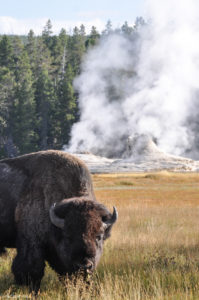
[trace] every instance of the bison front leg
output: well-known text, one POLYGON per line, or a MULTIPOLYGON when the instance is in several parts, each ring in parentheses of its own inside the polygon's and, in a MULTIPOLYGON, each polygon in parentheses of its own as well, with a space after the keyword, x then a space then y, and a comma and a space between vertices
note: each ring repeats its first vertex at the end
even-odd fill
POLYGON ((14 274, 16 283, 20 285, 28 285, 30 288, 31 293, 33 291, 37 294, 40 287, 41 280, 44 274, 44 269, 45 265, 43 255, 41 248, 37 245, 29 243, 28 243, 23 240, 23 243, 20 239, 20 243, 18 240, 17 247, 17 254, 13 262, 12 266, 12 270, 14 274))

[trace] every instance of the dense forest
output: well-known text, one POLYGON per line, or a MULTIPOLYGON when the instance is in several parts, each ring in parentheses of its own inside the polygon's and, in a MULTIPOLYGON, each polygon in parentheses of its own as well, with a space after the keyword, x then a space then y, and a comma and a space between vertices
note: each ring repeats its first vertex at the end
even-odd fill
POLYGON ((69 142, 71 128, 74 122, 77 122, 79 118, 78 99, 78 92, 74 90, 73 83, 74 78, 81 72, 81 62, 84 55, 90 48, 95 46, 99 41, 103 37, 110 34, 114 31, 121 34, 130 35, 136 32, 138 25, 144 22, 143 18, 138 18, 135 23, 134 27, 129 26, 127 22, 119 29, 113 30, 110 20, 108 21, 104 30, 101 34, 97 31, 96 27, 93 26, 90 33, 86 34, 84 25, 74 28, 72 34, 68 34, 63 28, 58 35, 53 35, 52 25, 50 19, 46 24, 40 36, 35 36, 33 30, 30 30, 27 36, 8 36, 4 35, 0 36, 0 158, 7 157, 13 157, 22 154, 41 150, 52 149, 60 149, 69 142))

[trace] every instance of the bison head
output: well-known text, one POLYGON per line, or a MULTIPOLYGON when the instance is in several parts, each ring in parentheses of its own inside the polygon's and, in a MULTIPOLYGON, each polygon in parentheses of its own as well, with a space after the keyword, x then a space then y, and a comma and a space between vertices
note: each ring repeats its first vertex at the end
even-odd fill
POLYGON ((59 229, 56 235, 56 243, 55 247, 64 269, 64 273, 72 274, 81 270, 87 273, 92 273, 99 261, 103 248, 103 243, 110 235, 111 229, 117 218, 117 211, 114 206, 112 214, 103 205, 98 203, 98 202, 82 198, 73 198, 71 199, 66 199, 57 204, 52 205, 50 209, 50 219, 53 225, 59 229))

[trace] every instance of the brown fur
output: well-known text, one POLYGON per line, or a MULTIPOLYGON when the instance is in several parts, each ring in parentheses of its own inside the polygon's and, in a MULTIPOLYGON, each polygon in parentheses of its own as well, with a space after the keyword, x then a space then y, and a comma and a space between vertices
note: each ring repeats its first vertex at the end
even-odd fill
POLYGON ((89 262, 94 269, 98 261, 102 251, 103 241, 109 236, 112 225, 105 232, 102 225, 104 221, 110 219, 111 215, 105 207, 96 201, 94 193, 90 174, 84 163, 77 158, 64 152, 49 150, 25 155, 17 158, 1 160, 0 163, 0 248, 7 247, 17 247, 17 254, 12 267, 17 283, 22 284, 30 284, 32 289, 38 290, 45 266, 44 261, 47 260, 52 267, 61 275, 74 273, 78 269, 80 265, 87 267, 89 262), (49 210, 53 203, 57 203, 55 210, 57 217, 64 219, 64 230, 58 228, 52 224, 49 215, 49 210))

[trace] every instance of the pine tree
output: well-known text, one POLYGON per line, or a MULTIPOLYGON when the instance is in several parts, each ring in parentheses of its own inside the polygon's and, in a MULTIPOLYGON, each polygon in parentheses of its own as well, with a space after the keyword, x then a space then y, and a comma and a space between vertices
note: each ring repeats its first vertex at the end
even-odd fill
POLYGON ((66 68, 66 70, 58 85, 58 105, 57 124, 59 124, 59 129, 58 142, 60 146, 64 146, 63 145, 68 143, 69 142, 71 127, 75 120, 77 109, 76 97, 75 96, 73 85, 74 74, 72 68, 70 64, 68 64, 66 68))
POLYGON ((142 27, 146 25, 146 23, 144 19, 142 18, 144 17, 137 17, 135 23, 135 29, 138 30, 142 27))
POLYGON ((24 47, 23 43, 22 43, 20 38, 18 36, 14 36, 12 40, 13 54, 13 69, 16 70, 17 70, 18 66, 18 63, 21 58, 21 57, 24 47))
POLYGON ((12 113, 13 125, 13 135, 14 141, 18 148, 21 154, 38 150, 36 145, 37 139, 35 131, 36 123, 36 118, 35 114, 36 110, 35 104, 33 84, 32 74, 28 57, 26 52, 23 51, 19 59, 18 63, 18 67, 15 73, 15 79, 16 83, 15 88, 15 96, 14 105, 12 113))
POLYGON ((46 24, 42 32, 42 38, 44 42, 48 49, 51 49, 52 43, 52 37, 51 37, 53 32, 52 31, 52 24, 50 19, 49 19, 46 24))
POLYGON ((35 82, 37 81, 43 69, 47 69, 50 74, 51 70, 52 58, 51 59, 50 51, 46 46, 44 43, 42 38, 37 38, 37 43, 35 61, 33 72, 33 74, 35 82))
POLYGON ((108 20, 106 24, 105 29, 102 33, 102 35, 108 35, 112 33, 113 33, 112 25, 111 20, 108 20))
POLYGON ((62 46, 63 48, 66 47, 68 39, 68 36, 65 29, 62 28, 59 34, 59 38, 62 46))
POLYGON ((127 21, 124 21, 126 22, 122 25, 121 29, 122 33, 126 35, 130 35, 133 31, 133 27, 131 27, 129 26, 127 21))
POLYGON ((33 30, 30 30, 28 34, 27 41, 27 43, 25 47, 26 50, 29 58, 31 69, 33 71, 35 70, 36 58, 36 51, 37 53, 36 47, 36 43, 37 39, 34 35, 34 34, 33 30))
POLYGON ((67 46, 63 47, 61 41, 58 36, 53 36, 52 38, 51 55, 51 70, 53 74, 54 79, 55 77, 55 82, 57 82, 59 74, 62 68, 63 58, 64 52, 67 46))
POLYGON ((68 37, 66 33, 65 29, 62 29, 59 35, 59 44, 60 58, 58 68, 59 66, 58 75, 58 81, 61 78, 63 73, 64 73, 67 60, 68 57, 67 48, 68 37))
POLYGON ((17 150, 13 140, 13 131, 12 133, 13 125, 12 112, 13 108, 14 98, 14 91, 15 81, 13 72, 8 69, 9 68, 4 67, 0 67, 0 156, 3 157, 5 156, 12 157, 17 155, 17 150))
POLYGON ((80 31, 76 26, 73 31, 73 36, 70 36, 68 40, 67 50, 69 54, 69 56, 68 61, 71 66, 73 70, 75 75, 79 74, 80 72, 80 68, 83 54, 84 54, 86 49, 85 46, 85 36, 80 34, 82 33, 80 31))
POLYGON ((36 83, 35 100, 36 98, 37 121, 38 119, 37 127, 37 131, 39 138, 39 147, 42 151, 49 148, 49 140, 51 137, 51 120, 52 116, 51 114, 53 106, 54 98, 55 98, 53 85, 47 69, 44 66, 41 70, 40 74, 36 83))
POLYGON ((0 66, 4 66, 8 68, 10 68, 13 63, 13 48, 11 43, 11 39, 8 36, 4 35, 1 40, 0 43, 0 66))
POLYGON ((85 37, 86 36, 86 32, 85 27, 83 24, 81 24, 79 32, 82 37, 85 37))
POLYGON ((100 37, 100 35, 97 30, 95 26, 92 26, 90 34, 85 44, 87 49, 91 46, 92 46, 96 45, 100 37))

